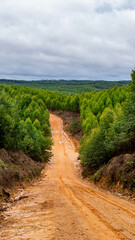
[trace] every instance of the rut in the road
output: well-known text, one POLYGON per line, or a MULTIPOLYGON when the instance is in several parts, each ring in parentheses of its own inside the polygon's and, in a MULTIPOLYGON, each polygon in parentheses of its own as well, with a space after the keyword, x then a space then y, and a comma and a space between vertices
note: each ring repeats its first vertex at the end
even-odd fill
POLYGON ((29 199, 23 199, 12 206, 8 211, 4 213, 5 220, 2 222, 0 234, 0 239, 27 239, 40 240, 44 239, 51 240, 69 240, 73 239, 80 240, 96 240, 135 239, 135 205, 132 201, 128 201, 104 191, 100 190, 86 182, 81 178, 76 168, 78 155, 72 142, 63 131, 63 124, 61 119, 51 113, 50 121, 54 139, 53 154, 52 160, 44 172, 42 177, 42 181, 36 182, 25 190, 26 194, 29 195, 29 199))

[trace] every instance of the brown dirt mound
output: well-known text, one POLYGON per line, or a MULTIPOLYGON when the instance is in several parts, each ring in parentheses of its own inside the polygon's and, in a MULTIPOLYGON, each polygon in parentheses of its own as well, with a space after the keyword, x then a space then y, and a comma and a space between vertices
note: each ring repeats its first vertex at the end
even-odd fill
POLYGON ((0 199, 5 199, 10 196, 9 195, 8 192, 9 192, 8 188, 12 188, 15 184, 21 184, 22 181, 27 182, 34 177, 38 176, 43 168, 44 168, 44 164, 43 163, 39 163, 34 161, 29 157, 21 151, 17 152, 7 151, 3 149, 0 149, 0 199))
POLYGON ((95 173, 94 177, 93 177, 95 182, 99 182, 99 184, 103 187, 110 187, 111 189, 115 188, 114 189, 121 192, 126 190, 133 193, 131 194, 134 194, 135 192, 135 153, 133 154, 124 154, 113 158, 109 161, 107 165, 104 166, 95 173))

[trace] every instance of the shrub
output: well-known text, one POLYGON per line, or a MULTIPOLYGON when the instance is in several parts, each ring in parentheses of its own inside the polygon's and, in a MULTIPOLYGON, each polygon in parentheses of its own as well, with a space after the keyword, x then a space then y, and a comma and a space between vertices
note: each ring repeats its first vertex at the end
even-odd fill
POLYGON ((69 128, 69 132, 73 134, 73 135, 81 131, 81 125, 78 120, 74 120, 70 125, 69 128))

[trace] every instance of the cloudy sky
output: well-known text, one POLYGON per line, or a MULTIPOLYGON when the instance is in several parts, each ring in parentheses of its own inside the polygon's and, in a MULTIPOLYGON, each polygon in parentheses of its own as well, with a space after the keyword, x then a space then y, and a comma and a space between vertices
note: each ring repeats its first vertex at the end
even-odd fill
POLYGON ((130 72, 135 66, 135 0, 0 0, 0 78, 25 79, 90 79, 94 80, 98 79, 113 80, 130 79, 130 72))

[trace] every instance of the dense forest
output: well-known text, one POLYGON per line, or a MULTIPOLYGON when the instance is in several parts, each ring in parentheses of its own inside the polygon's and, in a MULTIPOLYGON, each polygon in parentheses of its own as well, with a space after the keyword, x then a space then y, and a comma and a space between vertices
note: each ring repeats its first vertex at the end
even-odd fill
POLYGON ((44 102, 38 93, 30 90, 32 89, 26 89, 26 91, 22 88, 11 87, 9 86, 0 85, 0 148, 10 149, 15 150, 22 150, 34 159, 38 161, 41 160, 47 160, 49 157, 49 150, 51 149, 52 143, 50 136, 49 119, 49 113, 44 102))
POLYGON ((129 84, 130 81, 98 81, 82 80, 84 81, 78 80, 69 80, 71 81, 63 80, 46 80, 34 81, 10 80, 0 79, 0 83, 2 84, 20 86, 31 87, 48 90, 57 92, 66 93, 73 93, 71 94, 77 93, 81 94, 83 91, 88 92, 90 92, 94 90, 99 91, 105 89, 113 88, 114 86, 118 86, 118 87, 129 84))
POLYGON ((81 144, 80 152, 82 164, 85 166, 97 168, 104 164, 108 162, 110 158, 116 155, 123 153, 130 153, 134 152, 135 148, 135 93, 135 71, 132 71, 131 75, 132 79, 132 85, 125 88, 115 88, 103 93, 91 94, 90 98, 86 93, 86 99, 83 99, 80 109, 81 111, 82 126, 84 134, 81 144))
POLYGON ((52 142, 49 137, 50 136, 49 119, 49 114, 47 109, 52 110, 64 110, 80 112, 83 134, 80 150, 81 163, 85 166, 97 169, 102 165, 108 162, 111 157, 122 153, 133 152, 134 150, 135 134, 135 71, 133 70, 131 74, 132 78, 132 84, 127 86, 118 87, 116 86, 112 89, 105 90, 98 92, 94 91, 90 92, 84 92, 81 94, 66 94, 50 91, 41 90, 27 87, 0 85, 0 130, 1 134, 0 139, 0 147, 4 148, 21 149, 35 159, 41 159, 45 158, 45 153, 51 149, 52 142))
POLYGON ((122 148, 122 141, 124 141, 123 135, 124 133, 124 125, 122 130, 122 124, 124 120, 123 111, 126 102, 129 98, 129 94, 130 86, 118 88, 116 87, 111 90, 104 91, 97 93, 92 92, 91 94, 85 94, 80 104, 80 110, 82 125, 82 127, 84 134, 81 144, 80 152, 82 163, 85 166, 93 167, 95 168, 101 165, 106 163, 111 157, 124 151, 126 151, 123 145, 122 148), (122 132, 122 136, 120 136, 121 130, 122 132))

